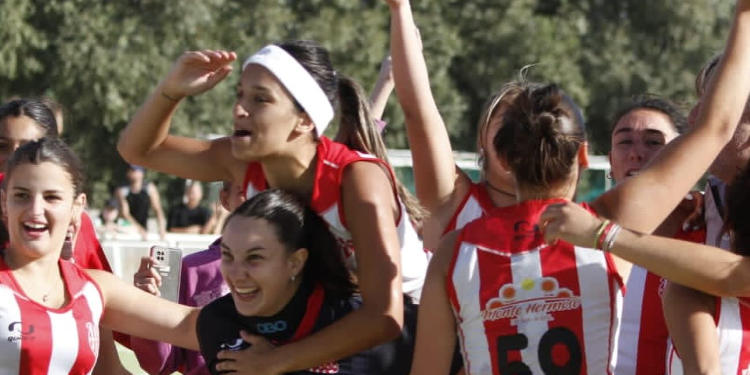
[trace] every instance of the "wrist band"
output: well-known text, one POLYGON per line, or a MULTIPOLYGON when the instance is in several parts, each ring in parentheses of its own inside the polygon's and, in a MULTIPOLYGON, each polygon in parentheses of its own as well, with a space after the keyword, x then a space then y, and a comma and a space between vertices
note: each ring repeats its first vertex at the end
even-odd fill
POLYGON ((610 224, 609 220, 605 219, 600 225, 597 229, 596 233, 594 237, 594 245, 591 247, 595 249, 600 249, 599 245, 602 234, 605 230, 606 227, 610 224))
POLYGON ((605 252, 610 252, 614 245, 615 240, 622 228, 620 225, 614 224, 613 224, 611 229, 607 235, 604 242, 604 245, 602 249, 605 252))

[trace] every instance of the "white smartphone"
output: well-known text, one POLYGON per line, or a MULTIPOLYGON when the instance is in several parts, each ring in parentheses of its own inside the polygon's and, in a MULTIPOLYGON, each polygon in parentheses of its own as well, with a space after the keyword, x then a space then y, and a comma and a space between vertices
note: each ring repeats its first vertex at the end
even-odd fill
POLYGON ((156 264, 153 266, 157 271, 161 277, 161 285, 159 289, 161 297, 178 303, 181 274, 181 270, 182 250, 178 248, 172 248, 160 246, 152 246, 150 250, 150 256, 156 260, 156 264))

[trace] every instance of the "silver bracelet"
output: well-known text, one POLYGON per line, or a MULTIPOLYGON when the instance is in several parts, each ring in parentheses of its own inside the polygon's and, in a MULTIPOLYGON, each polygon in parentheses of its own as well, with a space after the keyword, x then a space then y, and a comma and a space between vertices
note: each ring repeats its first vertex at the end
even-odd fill
POLYGON ((602 249, 605 252, 610 252, 614 244, 616 238, 622 228, 619 224, 614 224, 613 226, 607 234, 603 244, 602 249))

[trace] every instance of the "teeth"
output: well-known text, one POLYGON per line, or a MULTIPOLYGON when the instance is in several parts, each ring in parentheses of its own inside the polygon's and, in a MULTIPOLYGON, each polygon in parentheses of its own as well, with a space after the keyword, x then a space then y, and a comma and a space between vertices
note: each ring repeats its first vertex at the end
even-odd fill
POLYGON ((25 225, 30 228, 33 229, 42 229, 46 228, 46 226, 45 224, 33 223, 26 223, 25 225))
POLYGON ((235 287, 235 290, 237 293, 244 294, 252 293, 258 290, 258 288, 241 288, 235 287))

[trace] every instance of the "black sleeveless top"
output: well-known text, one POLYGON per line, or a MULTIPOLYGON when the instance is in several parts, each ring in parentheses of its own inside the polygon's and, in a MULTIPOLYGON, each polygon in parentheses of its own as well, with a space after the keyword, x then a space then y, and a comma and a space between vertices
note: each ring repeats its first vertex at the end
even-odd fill
POLYGON ((126 187, 128 192, 126 199, 128 203, 131 215, 143 228, 147 228, 147 224, 149 209, 151 205, 150 202, 150 198, 147 191, 149 182, 144 181, 141 190, 135 194, 129 187, 126 187))
MULTIPOLYGON (((200 313, 197 324, 197 331, 201 351, 211 374, 221 374, 214 368, 218 361, 216 354, 222 350, 241 350, 250 346, 240 338, 239 330, 244 330, 264 337, 276 345, 281 345, 298 340, 329 325, 362 305, 359 295, 344 299, 327 296, 321 285, 307 286, 303 284, 292 299, 282 311, 271 317, 248 317, 240 315, 235 308, 231 294, 226 295, 205 306, 200 313)), ((324 373, 340 374, 344 375, 409 374, 413 354, 416 325, 416 304, 405 301, 405 316, 402 335, 397 339, 345 358, 310 369, 289 373, 296 375, 310 375, 324 373)))

